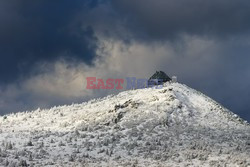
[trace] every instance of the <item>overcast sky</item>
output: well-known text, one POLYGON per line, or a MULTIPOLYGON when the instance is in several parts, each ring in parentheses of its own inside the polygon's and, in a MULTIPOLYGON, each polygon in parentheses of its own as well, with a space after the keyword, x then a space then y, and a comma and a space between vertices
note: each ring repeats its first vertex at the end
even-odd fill
POLYGON ((117 93, 116 91, 92 90, 86 90, 86 77, 91 76, 106 78, 110 77, 117 78, 130 77, 148 78, 157 70, 163 70, 170 76, 177 75, 179 81, 206 94, 250 122, 250 88, 250 21, 250 2, 245 0, 213 0, 207 1, 199 0, 86 0, 6 0, 0 0, 0 114, 35 109, 39 107, 44 108, 59 105, 83 102, 92 98, 102 97, 111 93, 117 93))

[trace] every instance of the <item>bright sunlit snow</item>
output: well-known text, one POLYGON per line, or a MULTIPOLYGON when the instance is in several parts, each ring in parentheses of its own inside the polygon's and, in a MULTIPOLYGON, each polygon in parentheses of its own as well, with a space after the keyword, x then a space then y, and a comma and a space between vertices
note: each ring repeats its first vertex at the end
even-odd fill
POLYGON ((179 83, 166 83, 162 89, 149 88, 125 91, 117 95, 111 95, 102 99, 92 100, 86 103, 55 107, 47 110, 37 110, 30 112, 12 114, 0 117, 0 166, 97 166, 211 166, 250 166, 250 128, 249 124, 211 99, 199 92, 179 83))

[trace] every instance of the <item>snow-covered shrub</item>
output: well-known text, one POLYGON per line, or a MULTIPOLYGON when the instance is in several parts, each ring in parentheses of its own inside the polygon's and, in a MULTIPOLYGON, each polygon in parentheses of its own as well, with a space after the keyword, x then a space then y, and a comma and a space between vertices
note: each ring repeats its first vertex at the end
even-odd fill
POLYGON ((66 145, 61 141, 59 141, 58 145, 59 147, 64 146, 66 145))
POLYGON ((26 161, 27 160, 22 160, 22 158, 19 162, 18 166, 23 167, 28 167, 28 165, 26 161))
POLYGON ((29 140, 26 145, 27 146, 34 146, 31 140, 29 140))

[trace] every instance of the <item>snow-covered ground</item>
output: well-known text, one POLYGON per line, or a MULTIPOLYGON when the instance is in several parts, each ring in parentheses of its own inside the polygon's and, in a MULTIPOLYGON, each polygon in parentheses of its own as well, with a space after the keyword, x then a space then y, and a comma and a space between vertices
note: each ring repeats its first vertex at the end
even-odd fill
POLYGON ((168 83, 161 89, 151 88, 125 91, 117 95, 112 95, 80 104, 75 104, 68 106, 62 106, 56 107, 46 110, 37 110, 29 112, 21 112, 0 117, 0 166, 120 166, 162 166, 166 167, 181 166, 215 166, 232 167, 236 166, 245 167, 250 166, 250 125, 246 122, 211 99, 199 92, 179 83, 168 83))

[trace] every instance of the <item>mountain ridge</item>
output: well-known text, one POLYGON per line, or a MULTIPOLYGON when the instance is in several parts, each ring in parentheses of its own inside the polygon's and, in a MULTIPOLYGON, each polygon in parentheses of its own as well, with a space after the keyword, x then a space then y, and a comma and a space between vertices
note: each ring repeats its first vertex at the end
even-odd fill
MULTIPOLYGON (((31 112, 12 114, 7 115, 7 117, 0 117, 0 141, 4 142, 0 148, 8 158, 12 165, 16 165, 24 161, 29 164, 40 165, 49 165, 54 166, 59 164, 63 164, 67 166, 108 166, 113 165, 130 166, 134 165, 141 166, 160 166, 197 165, 210 166, 214 164, 221 165, 250 165, 248 158, 250 151, 250 127, 248 123, 215 101, 203 94, 182 84, 169 82, 164 84, 163 89, 150 88, 124 91, 116 95, 110 95, 100 99, 96 99, 80 104, 73 104, 69 106, 62 106, 56 107, 46 110, 36 110, 31 112), (6 149, 6 143, 12 143, 12 149, 6 149), (33 158, 32 161, 28 161, 31 154, 33 158), (15 159, 15 154, 18 154, 19 159, 15 159)), ((6 164, 6 160, 1 158, 1 150, 0 152, 0 164, 6 164)))

